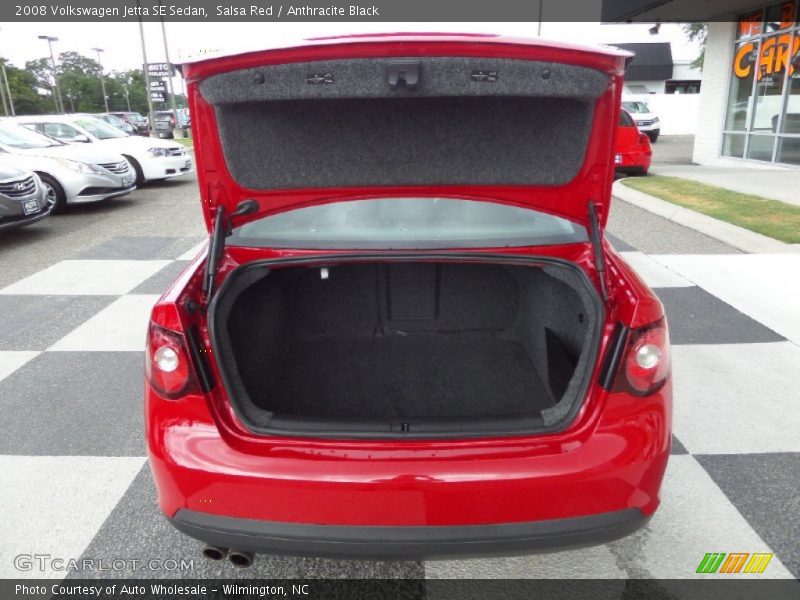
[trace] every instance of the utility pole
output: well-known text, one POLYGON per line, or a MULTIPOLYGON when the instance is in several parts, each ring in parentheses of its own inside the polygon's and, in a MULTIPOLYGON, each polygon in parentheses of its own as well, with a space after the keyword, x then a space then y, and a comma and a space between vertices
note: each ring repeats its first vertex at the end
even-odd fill
POLYGON ((103 70, 101 58, 101 54, 104 50, 98 47, 96 47, 91 49, 96 51, 98 59, 98 63, 100 67, 100 73, 99 73, 104 104, 105 112, 109 112, 108 101, 104 80, 103 70))
POLYGON ((148 103, 149 112, 148 116, 149 128, 149 133, 152 137, 154 133, 154 124, 153 105, 150 93, 150 80, 148 70, 148 65, 145 44, 145 40, 143 26, 143 22, 141 14, 140 0, 136 0, 137 12, 139 15, 139 28, 143 60, 144 64, 143 65, 145 84, 145 91, 148 103))
POLYGON ((41 35, 37 38, 48 42, 53 72, 53 94, 57 113, 63 113, 65 112, 58 81, 56 63, 53 50, 52 43, 59 40, 59 38, 51 36, 41 35))
MULTIPOLYGON (((169 70, 169 75, 167 78, 168 85, 171 101, 171 107, 176 119, 176 128, 179 125, 177 121, 178 117, 174 91, 172 81, 172 65, 170 61, 165 25, 163 14, 160 18, 163 42, 166 62, 167 62, 169 70)), ((158 0, 159 8, 161 5, 161 0, 158 0)))
POLYGON ((6 103, 6 98, 5 94, 1 94, 3 97, 3 103, 4 109, 6 116, 8 116, 10 107, 11 116, 15 116, 15 110, 6 69, 5 64, 5 59, 1 59, 2 70, 2 74, 4 85, 8 98, 8 107, 6 103))
MULTIPOLYGON (((7 103, 6 99, 6 95, 4 91, 0 88, 0 97, 2 97, 2 100, 3 108, 5 116, 9 116, 9 112, 7 103)), ((3 61, 3 73, 5 76, 5 66, 3 61)))
MULTIPOLYGON (((2 74, 6 91, 8 97, 8 101, 10 109, 11 115, 15 117, 15 110, 7 73, 5 66, 5 60, 2 63, 2 74)), ((4 101, 4 108, 5 106, 5 99, 4 101)))

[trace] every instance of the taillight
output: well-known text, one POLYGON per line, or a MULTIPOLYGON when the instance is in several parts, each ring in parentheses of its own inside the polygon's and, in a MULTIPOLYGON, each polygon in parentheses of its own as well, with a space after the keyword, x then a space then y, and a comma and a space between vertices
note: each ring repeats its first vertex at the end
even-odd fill
POLYGON ((186 345, 182 335, 151 323, 148 334, 145 370, 147 380, 160 395, 170 399, 174 399, 186 394, 199 391, 196 379, 194 375, 186 345))
POLYGON ((625 392, 640 396, 647 396, 656 392, 664 385, 671 371, 671 361, 668 329, 666 319, 662 318, 650 325, 629 331, 626 346, 620 362, 612 390, 625 392))
POLYGON ((639 145, 648 145, 649 139, 646 134, 642 133, 639 133, 639 137, 638 139, 639 145))

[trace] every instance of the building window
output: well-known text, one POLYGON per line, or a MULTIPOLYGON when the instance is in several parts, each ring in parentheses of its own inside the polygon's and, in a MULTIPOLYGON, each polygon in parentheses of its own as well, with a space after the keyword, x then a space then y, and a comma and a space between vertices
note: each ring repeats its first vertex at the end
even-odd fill
POLYGON ((798 0, 785 0, 762 10, 740 16, 737 29, 722 148, 722 155, 758 160, 798 164, 797 152, 800 145, 800 28, 797 21, 798 0))
POLYGON ((665 94, 695 94, 699 93, 701 85, 701 80, 669 80, 665 82, 665 94))

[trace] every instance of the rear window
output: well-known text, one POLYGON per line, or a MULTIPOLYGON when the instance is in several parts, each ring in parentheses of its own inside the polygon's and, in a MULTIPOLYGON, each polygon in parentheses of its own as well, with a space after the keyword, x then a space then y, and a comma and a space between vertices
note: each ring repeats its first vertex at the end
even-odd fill
POLYGON ((113 126, 97 118, 80 118, 75 120, 75 123, 88 131, 94 136, 102 140, 107 139, 127 137, 125 133, 113 126))
POLYGON ((624 127, 634 127, 635 125, 634 121, 628 113, 624 111, 620 111, 619 122, 619 126, 624 127))
POLYGON ((584 242, 588 240, 585 229, 571 221, 533 210, 490 202, 440 198, 392 198, 338 202, 297 209, 262 218, 234 229, 228 244, 238 246, 319 249, 422 249, 506 247, 584 242))
POLYGON ((622 103, 622 107, 627 111, 631 113, 650 113, 648 106, 644 102, 638 101, 626 101, 622 103))

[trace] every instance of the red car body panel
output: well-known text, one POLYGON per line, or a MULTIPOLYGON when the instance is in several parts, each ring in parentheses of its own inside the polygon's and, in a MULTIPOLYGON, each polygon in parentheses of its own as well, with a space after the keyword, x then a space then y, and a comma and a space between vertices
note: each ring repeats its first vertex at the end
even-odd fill
MULTIPOLYGON (((388 197, 400 194, 493 199, 502 203, 531 207, 588 225, 586 204, 575 197, 595 200, 602 225, 607 218, 613 172, 613 128, 602 124, 617 121, 625 54, 473 36, 445 35, 355 38, 311 42, 297 48, 260 52, 184 65, 195 132, 196 159, 204 214, 210 227, 217 205, 229 212, 243 199, 253 198, 260 204, 257 214, 235 220, 235 224, 292 208, 356 197, 388 197), (244 189, 235 182, 226 168, 212 107, 199 95, 198 82, 212 74, 262 64, 348 57, 435 55, 516 57, 583 65, 602 70, 611 76, 610 88, 597 102, 584 165, 571 183, 557 187, 484 186, 458 187, 324 189, 271 191, 244 189)), ((563 431, 525 436, 499 436, 468 439, 338 439, 292 436, 270 436, 253 433, 238 419, 220 382, 208 393, 193 391, 178 398, 165 398, 150 385, 145 386, 146 432, 149 455, 162 511, 172 519, 184 511, 235 519, 326 526, 465 526, 522 523, 573 518, 634 509, 649 518, 659 505, 659 492, 671 445, 671 385, 668 379, 659 390, 645 397, 592 384, 576 417, 563 431)), ((591 376, 596 383, 619 323, 632 330, 664 319, 663 305, 606 241, 603 245, 609 294, 599 355, 591 376)), ((207 253, 202 251, 153 308, 152 322, 180 334, 195 326, 204 349, 212 348, 204 311, 187 309, 187 303, 202 303, 201 280, 207 253)), ((576 243, 556 246, 468 249, 480 256, 554 257, 579 265, 599 292, 602 287, 591 243, 576 243)), ((328 260, 338 252, 229 247, 222 254, 216 279, 218 285, 237 267, 258 260, 301 257, 328 260)), ((216 359, 209 353, 207 360, 216 382, 222 381, 216 359)))
POLYGON ((618 126, 615 144, 615 166, 617 171, 641 174, 646 174, 651 166, 652 156, 652 148, 651 143, 647 135, 639 131, 632 119, 629 116, 624 125, 621 121, 618 126))
POLYGON ((494 201, 525 207, 531 207, 587 225, 588 221, 585 205, 574 201, 575 197, 594 198, 598 205, 601 224, 606 222, 612 181, 610 148, 615 131, 603 124, 616 121, 621 95, 626 52, 599 48, 587 51, 574 46, 555 44, 538 44, 532 41, 495 37, 449 36, 440 37, 420 36, 377 36, 306 42, 303 46, 262 51, 183 65, 195 133, 195 154, 206 222, 210 230, 214 208, 221 204, 229 214, 244 199, 255 199, 261 205, 258 212, 234 221, 237 225, 285 210, 344 199, 405 195, 448 197, 490 198, 494 201), (563 186, 419 186, 282 190, 260 190, 244 188, 237 183, 227 169, 213 107, 199 94, 198 85, 203 78, 220 73, 249 67, 326 59, 447 56, 496 57, 545 61, 590 67, 611 75, 610 89, 596 102, 593 124, 583 166, 573 181, 563 186))

